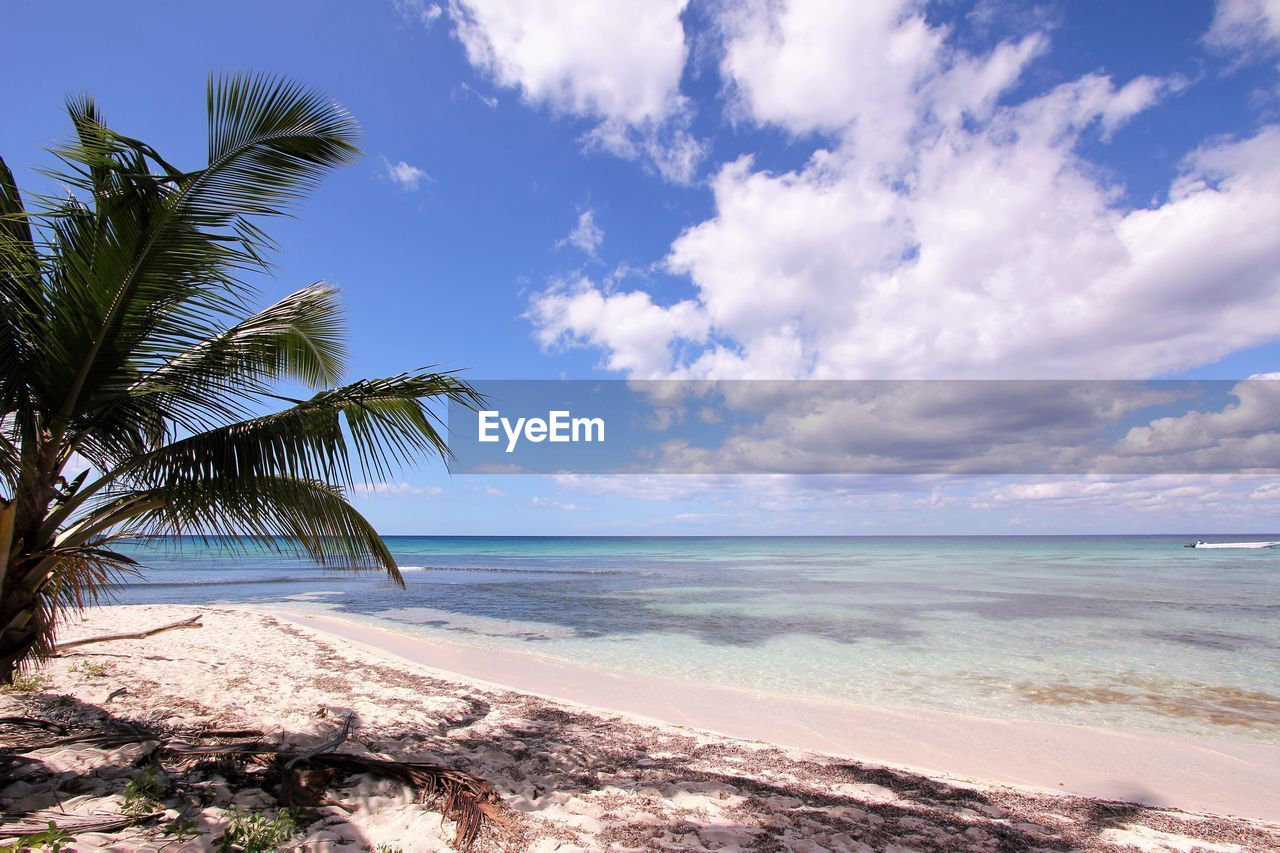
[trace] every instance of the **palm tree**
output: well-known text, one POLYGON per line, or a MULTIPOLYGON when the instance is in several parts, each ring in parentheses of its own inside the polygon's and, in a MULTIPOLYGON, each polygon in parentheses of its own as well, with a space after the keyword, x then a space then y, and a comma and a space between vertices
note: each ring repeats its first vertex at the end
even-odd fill
POLYGON ((66 187, 64 196, 40 198, 27 210, 9 168, 0 159, 0 683, 9 683, 19 667, 51 653, 60 614, 96 602, 121 574, 137 571, 133 561, 111 547, 121 537, 191 534, 259 538, 283 548, 300 548, 324 566, 381 569, 403 587, 395 561, 376 531, 346 500, 358 478, 380 478, 418 454, 449 455, 428 400, 477 404, 473 389, 453 374, 423 371, 341 385, 345 349, 337 292, 323 282, 304 288, 255 313, 246 274, 266 269, 273 245, 259 222, 286 213, 328 170, 357 159, 358 126, 330 99, 284 79, 241 74, 208 81, 208 165, 191 172, 173 167, 150 146, 109 129, 92 100, 76 97, 67 104, 75 135, 53 151, 61 165, 49 175, 66 187), (281 383, 305 386, 314 396, 296 400, 277 392, 281 383))

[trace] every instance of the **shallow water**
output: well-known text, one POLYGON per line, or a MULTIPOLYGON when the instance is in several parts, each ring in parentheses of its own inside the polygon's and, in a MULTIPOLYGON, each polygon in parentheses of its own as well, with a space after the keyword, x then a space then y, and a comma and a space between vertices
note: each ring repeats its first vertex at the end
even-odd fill
POLYGON ((523 651, 597 666, 773 692, 1014 718, 1203 734, 1280 743, 1280 551, 1206 551, 1181 548, 1195 536, 1101 537, 903 537, 681 538, 387 537, 409 585, 406 591, 373 574, 326 571, 262 547, 239 549, 187 539, 129 548, 148 567, 144 579, 119 588, 119 603, 285 603, 302 608, 324 607, 339 615, 451 642, 523 651))

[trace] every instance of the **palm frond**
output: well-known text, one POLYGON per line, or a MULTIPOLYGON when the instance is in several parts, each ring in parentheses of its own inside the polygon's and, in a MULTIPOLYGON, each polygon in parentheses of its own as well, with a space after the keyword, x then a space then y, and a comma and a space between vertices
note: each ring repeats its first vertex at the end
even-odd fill
POLYGON ((260 215, 280 215, 284 209, 304 196, 330 168, 353 162, 359 157, 359 127, 350 114, 324 95, 283 78, 236 74, 209 80, 207 95, 209 115, 208 167, 187 187, 185 207, 203 217, 214 219, 260 215))
POLYGON ((292 379, 316 389, 338 383, 346 365, 341 309, 336 288, 324 283, 317 283, 289 295, 273 305, 195 345, 139 378, 120 403, 162 408, 181 428, 194 431, 210 428, 210 418, 222 421, 247 415, 242 403, 248 396, 265 393, 273 380, 292 379))
POLYGON ((40 611, 35 618, 44 628, 38 635, 32 655, 35 660, 44 659, 54 652, 54 631, 67 614, 110 599, 113 587, 129 577, 138 576, 137 563, 132 558, 104 547, 105 537, 95 537, 90 543, 77 546, 57 547, 30 555, 40 563, 39 585, 33 592, 37 593, 40 611))
POLYGON ((139 374, 133 384, 120 388, 114 398, 100 399, 94 408, 72 423, 68 443, 101 470, 109 470, 149 451, 172 433, 197 433, 250 416, 252 400, 268 393, 274 380, 291 379, 316 388, 337 383, 344 368, 345 354, 341 308, 335 288, 321 283, 306 288, 184 350, 156 368, 139 374))
POLYGON ((341 489, 323 482, 287 477, 249 476, 176 483, 122 497, 122 501, 135 501, 140 508, 129 520, 120 522, 120 530, 137 535, 173 535, 184 534, 231 539, 251 539, 281 550, 299 547, 319 565, 341 569, 381 569, 399 586, 405 583, 389 550, 372 525, 348 503, 341 489))
POLYGON ((161 365, 225 329, 227 320, 242 314, 252 290, 238 277, 241 270, 261 268, 270 245, 250 217, 282 215, 331 169, 357 157, 357 125, 343 109, 319 94, 283 79, 240 75, 209 81, 210 159, 207 168, 180 173, 142 143, 109 131, 91 100, 77 99, 67 105, 78 133, 76 141, 56 151, 69 169, 61 177, 92 199, 94 208, 68 203, 53 224, 63 292, 51 324, 55 341, 79 341, 52 361, 46 386, 64 390, 60 410, 68 420, 104 399, 114 399, 137 380, 137 371, 161 365))
POLYGON ((365 476, 385 477, 398 467, 423 454, 449 459, 448 446, 438 427, 439 419, 426 402, 435 399, 474 407, 481 400, 467 383, 451 373, 424 373, 361 381, 320 393, 285 410, 196 434, 167 444, 126 467, 128 480, 154 487, 176 482, 278 474, 352 484, 356 481, 353 458, 365 476))

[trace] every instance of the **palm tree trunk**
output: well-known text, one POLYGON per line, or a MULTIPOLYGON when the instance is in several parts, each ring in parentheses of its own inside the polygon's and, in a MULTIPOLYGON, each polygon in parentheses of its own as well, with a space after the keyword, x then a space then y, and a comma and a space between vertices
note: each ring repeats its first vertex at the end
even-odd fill
POLYGON ((15 519, 18 507, 17 501, 0 499, 0 685, 11 684, 16 671, 17 665, 30 651, 34 644, 34 635, 30 632, 36 619, 34 596, 19 596, 19 568, 11 559, 14 542, 15 519))
POLYGON ((28 658, 45 628, 38 595, 29 592, 11 581, 0 594, 0 638, 0 686, 12 683, 21 662, 28 658))
POLYGON ((53 476, 42 472, 55 469, 56 457, 51 450, 43 449, 35 461, 44 466, 24 469, 13 499, 9 501, 0 500, 0 588, 0 685, 11 684, 21 664, 35 651, 49 628, 41 597, 43 578, 38 576, 40 562, 32 559, 32 553, 45 546, 40 540, 40 529, 54 495, 52 484, 53 476))

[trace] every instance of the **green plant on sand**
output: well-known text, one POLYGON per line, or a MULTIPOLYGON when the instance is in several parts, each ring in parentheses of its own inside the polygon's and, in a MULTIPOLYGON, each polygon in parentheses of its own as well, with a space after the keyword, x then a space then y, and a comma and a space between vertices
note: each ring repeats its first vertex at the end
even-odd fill
POLYGON ((106 678, 111 672, 110 666, 104 663, 97 663, 89 661, 81 661, 70 665, 69 672, 77 672, 83 675, 94 678, 106 678))
POLYGON ((343 384, 345 345, 337 293, 330 285, 315 283, 257 311, 249 276, 268 269, 273 242, 260 226, 264 219, 286 214, 328 170, 357 159, 358 128, 351 116, 327 97, 287 80, 242 74, 211 79, 207 88, 208 162, 194 171, 175 167, 148 144, 110 129, 93 100, 78 96, 67 103, 74 137, 52 150, 61 165, 48 174, 62 190, 25 204, 9 168, 0 159, 0 685, 51 652, 60 614, 96 602, 118 575, 138 570, 133 560, 112 547, 121 538, 184 533, 254 538, 277 547, 298 547, 324 566, 379 569, 403 585, 395 561, 377 532, 346 500, 357 479, 381 478, 418 455, 448 455, 430 400, 478 404, 474 390, 452 373, 421 371, 343 384), (286 382, 311 388, 312 397, 285 397, 277 386, 286 382))
POLYGON ((47 673, 37 672, 27 672, 15 675, 7 684, 0 685, 0 692, 36 692, 42 690, 52 682, 52 678, 47 673))
POLYGON ((11 845, 0 845, 0 853, 10 851, 42 850, 57 853, 74 841, 74 837, 66 830, 59 828, 56 822, 51 820, 46 830, 24 836, 20 841, 11 845))
POLYGON ((267 853, 275 850, 299 831, 297 820, 289 810, 282 810, 273 819, 260 812, 249 811, 233 805, 227 810, 228 827, 217 843, 218 850, 241 850, 245 853, 267 853))
POLYGON ((137 815, 146 814, 160 809, 160 801, 166 793, 166 788, 160 783, 158 768, 153 764, 148 764, 142 768, 137 776, 129 780, 124 791, 121 813, 127 815, 137 815))

